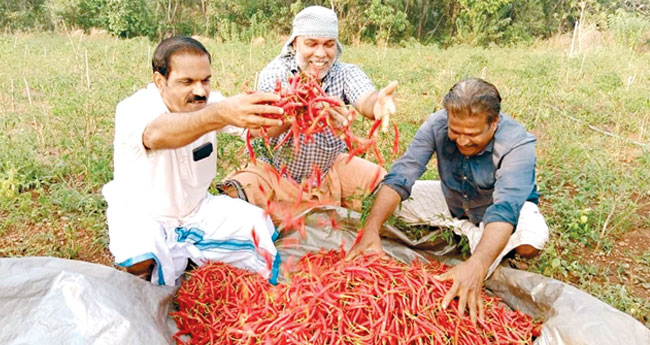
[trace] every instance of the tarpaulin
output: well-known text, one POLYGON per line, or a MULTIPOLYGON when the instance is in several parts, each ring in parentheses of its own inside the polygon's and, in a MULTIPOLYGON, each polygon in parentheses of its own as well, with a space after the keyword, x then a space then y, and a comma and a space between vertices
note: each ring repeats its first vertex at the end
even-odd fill
MULTIPOLYGON (((175 289, 170 287, 157 286, 124 272, 106 266, 77 261, 45 257, 0 258, 0 344, 173 344, 171 337, 176 328, 168 314, 175 289)), ((500 266, 486 283, 487 289, 511 306, 544 321, 541 336, 534 341, 535 345, 584 345, 592 344, 621 345, 650 345, 650 331, 634 318, 565 283, 536 274, 500 266)), ((300 248, 279 248, 283 261, 294 255, 296 259, 310 251, 339 248, 344 241, 346 249, 352 244, 359 221, 359 214, 340 208, 312 210, 307 217, 305 239, 297 232, 286 236, 300 237, 300 248), (331 211, 335 213, 344 230, 334 230, 321 219, 329 219, 331 211)), ((426 250, 411 248, 398 240, 385 239, 382 244, 386 253, 399 260, 408 263, 415 259, 424 260, 434 259, 451 264, 458 262, 451 247, 442 242, 426 250)), ((382 232, 399 238, 398 230, 385 227, 382 232)))

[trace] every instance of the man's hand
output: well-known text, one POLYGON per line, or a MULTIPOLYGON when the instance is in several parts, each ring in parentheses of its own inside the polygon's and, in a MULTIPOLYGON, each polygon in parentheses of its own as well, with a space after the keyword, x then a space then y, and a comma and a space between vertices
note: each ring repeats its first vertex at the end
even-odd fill
POLYGON ((281 96, 271 93, 254 93, 252 94, 239 94, 225 99, 211 106, 215 109, 217 114, 225 125, 232 125, 243 128, 257 129, 263 126, 281 126, 283 122, 279 119, 271 119, 260 116, 260 114, 283 114, 283 108, 272 106, 268 104, 279 100, 281 96))
POLYGON ((383 224, 386 220, 393 212, 397 207, 401 201, 400 195, 389 186, 383 185, 378 191, 365 224, 364 232, 359 242, 351 248, 346 256, 346 259, 351 259, 365 252, 370 253, 384 254, 381 246, 380 237, 380 230, 383 224))
POLYGON ((497 256, 504 248, 514 228, 514 225, 504 222, 491 222, 486 225, 481 238, 472 256, 466 261, 449 270, 449 271, 439 276, 439 280, 453 280, 453 285, 442 301, 442 307, 446 308, 451 301, 457 296, 459 297, 458 312, 464 316, 465 308, 469 307, 470 315, 472 322, 476 323, 476 310, 478 309, 480 318, 483 318, 483 307, 480 296, 484 280, 490 266, 497 256))
POLYGON ((382 248, 378 231, 365 231, 365 230, 359 242, 351 247, 345 258, 346 260, 350 260, 364 253, 370 253, 384 255, 382 248))
POLYGON ((464 315, 466 307, 468 307, 471 320, 476 325, 478 308, 478 318, 483 319, 484 315, 483 305, 481 299, 481 293, 484 280, 487 273, 487 265, 486 265, 471 258, 466 261, 454 267, 445 273, 440 275, 436 278, 443 281, 448 280, 453 280, 453 284, 451 288, 442 300, 442 308, 446 309, 450 302, 458 295, 459 300, 458 307, 458 312, 460 316, 464 315))
POLYGON ((349 109, 345 106, 341 99, 339 102, 343 105, 336 107, 331 107, 326 110, 328 112, 329 118, 330 123, 336 128, 341 128, 347 126, 351 118, 349 109))
POLYGON ((376 119, 382 119, 382 131, 385 132, 387 131, 390 117, 396 110, 394 99, 394 94, 396 90, 398 85, 398 81, 393 81, 385 87, 379 91, 376 101, 373 108, 373 112, 376 119))

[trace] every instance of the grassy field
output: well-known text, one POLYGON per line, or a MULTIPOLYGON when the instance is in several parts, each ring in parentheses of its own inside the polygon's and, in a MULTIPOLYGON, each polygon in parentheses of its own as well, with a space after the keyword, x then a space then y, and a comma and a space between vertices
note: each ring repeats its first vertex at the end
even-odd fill
MULTIPOLYGON (((461 46, 445 49, 418 46, 379 48, 372 46, 347 47, 342 60, 360 65, 380 87, 395 79, 399 81, 398 112, 394 117, 402 133, 400 148, 403 152, 421 122, 440 105, 441 98, 454 82, 468 76, 481 76, 498 86, 504 99, 503 110, 513 115, 538 137, 538 185, 542 195, 540 205, 551 228, 551 239, 540 258, 532 260, 511 259, 509 264, 574 284, 650 326, 650 165, 650 53, 634 52, 606 40, 583 47, 583 52, 568 58, 568 40, 557 39, 524 48, 477 48, 461 46)), ((111 265, 101 186, 112 178, 112 148, 114 108, 118 102, 150 81, 153 43, 145 39, 122 40, 102 35, 89 36, 64 34, 0 35, 0 245, 0 257, 46 255, 111 265)), ((245 81, 253 84, 257 72, 279 52, 281 42, 223 44, 203 39, 213 56, 213 87, 228 95, 240 92, 245 81)), ((243 163, 243 144, 238 138, 220 137, 219 178, 243 163)), ((386 157, 390 157, 391 137, 381 143, 386 157)), ((423 178, 436 178, 435 168, 423 178)))

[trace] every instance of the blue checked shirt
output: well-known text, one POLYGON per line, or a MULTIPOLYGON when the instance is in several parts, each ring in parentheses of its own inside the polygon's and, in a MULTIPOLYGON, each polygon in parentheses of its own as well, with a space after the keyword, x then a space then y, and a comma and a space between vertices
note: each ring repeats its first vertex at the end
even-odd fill
POLYGON ((448 123, 446 109, 433 113, 419 129, 405 154, 393 165, 391 171, 384 179, 383 183, 398 192, 403 200, 409 197, 413 184, 424 172, 433 154, 437 155, 438 171, 447 204, 453 216, 460 218, 467 218, 476 225, 482 221, 486 224, 499 221, 517 225, 520 211, 525 201, 538 202, 538 194, 535 182, 535 137, 526 131, 524 127, 507 115, 499 114, 498 127, 492 140, 483 151, 474 156, 463 156, 448 136, 448 123))
MULTIPOLYGON (((265 150, 255 149, 256 153, 261 160, 271 164, 279 171, 283 165, 287 165, 287 173, 295 180, 299 182, 308 177, 312 174, 314 163, 318 166, 322 173, 326 174, 339 154, 345 151, 346 145, 342 140, 328 130, 311 136, 311 141, 307 144, 304 135, 300 136, 300 150, 296 156, 293 155, 293 138, 290 138, 282 148, 274 152, 272 156, 265 150)), ((342 63, 337 61, 333 65, 323 79, 321 87, 329 96, 341 98, 347 104, 356 105, 360 96, 369 91, 375 90, 373 83, 361 69, 351 64, 342 63)), ((265 92, 273 92, 278 79, 282 81, 283 88, 288 86, 288 78, 299 71, 294 55, 276 57, 260 72, 257 90, 265 92)), ((292 135, 290 130, 278 136, 270 139, 272 148, 287 135, 292 135)), ((259 138, 254 148, 260 148, 262 144, 259 138)))

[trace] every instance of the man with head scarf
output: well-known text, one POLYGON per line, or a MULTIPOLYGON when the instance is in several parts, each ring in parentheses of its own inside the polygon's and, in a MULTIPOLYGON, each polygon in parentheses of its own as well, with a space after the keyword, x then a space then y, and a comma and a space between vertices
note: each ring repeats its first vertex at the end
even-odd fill
MULTIPOLYGON (((261 151, 256 153, 259 159, 279 171, 286 165, 286 174, 279 179, 260 164, 250 164, 243 170, 235 172, 224 181, 223 188, 228 194, 245 198, 250 202, 261 207, 266 205, 267 198, 262 189, 279 202, 292 202, 296 200, 319 200, 331 204, 360 210, 361 201, 355 197, 369 191, 374 183, 385 175, 385 170, 378 165, 354 156, 348 163, 345 142, 328 130, 312 136, 309 142, 302 135, 298 154, 294 156, 281 149, 270 154, 261 151), (314 170, 314 164, 323 173, 320 191, 306 195, 297 195, 303 192, 286 177, 300 182, 308 178, 314 170)), ((368 76, 357 66, 341 62, 342 47, 338 39, 338 20, 334 11, 320 6, 310 6, 298 13, 293 22, 292 35, 284 45, 280 54, 261 71, 257 87, 258 91, 268 92, 273 91, 278 80, 286 87, 290 76, 302 73, 316 76, 327 95, 341 100, 344 104, 353 106, 362 115, 372 120, 382 119, 385 130, 389 115, 395 111, 393 96, 397 86, 396 80, 381 90, 376 90, 368 76)), ((289 129, 290 123, 267 129, 273 147, 291 133, 289 129)), ((341 107, 331 112, 333 117, 344 124, 347 120, 345 108, 341 107)), ((292 137, 284 145, 292 147, 292 137)), ((259 135, 258 131, 252 130, 250 134, 259 135)), ((279 215, 271 213, 276 220, 279 215)))

